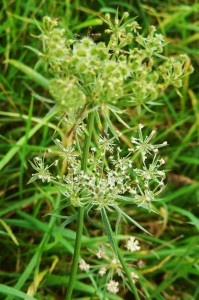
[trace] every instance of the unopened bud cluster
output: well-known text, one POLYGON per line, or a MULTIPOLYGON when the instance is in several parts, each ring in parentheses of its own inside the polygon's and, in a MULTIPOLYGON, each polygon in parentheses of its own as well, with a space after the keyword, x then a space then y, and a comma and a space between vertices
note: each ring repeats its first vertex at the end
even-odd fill
POLYGON ((124 13, 120 20, 117 16, 113 22, 108 14, 102 20, 110 27, 105 32, 109 35, 109 40, 107 44, 100 41, 96 42, 89 36, 80 38, 68 39, 64 29, 59 29, 57 21, 46 17, 43 20, 43 28, 39 37, 42 41, 43 45, 43 52, 40 56, 52 78, 50 81, 50 93, 55 100, 59 107, 66 107, 72 109, 77 110, 85 105, 91 105, 97 108, 109 104, 116 105, 120 107, 137 106, 139 112, 142 107, 148 108, 148 106, 157 104, 158 99, 168 86, 172 86, 178 89, 182 84, 182 78, 188 73, 192 72, 192 67, 185 68, 185 64, 187 60, 186 56, 168 59, 162 55, 165 43, 163 36, 156 32, 156 28, 151 26, 147 35, 140 33, 142 29, 134 19, 128 19, 128 13, 124 13))

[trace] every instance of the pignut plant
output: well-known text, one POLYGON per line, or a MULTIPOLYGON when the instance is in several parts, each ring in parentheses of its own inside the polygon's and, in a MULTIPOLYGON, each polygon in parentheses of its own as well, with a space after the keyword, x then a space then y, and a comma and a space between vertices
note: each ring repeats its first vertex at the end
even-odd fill
POLYGON ((147 135, 147 128, 139 122, 134 124, 134 128, 130 128, 125 120, 129 109, 136 108, 136 113, 141 119, 143 112, 147 114, 152 113, 153 107, 161 104, 161 96, 167 88, 174 89, 178 92, 183 83, 183 78, 192 71, 192 66, 187 67, 188 56, 184 55, 177 57, 164 57, 164 50, 165 43, 163 35, 157 32, 155 26, 150 26, 145 35, 135 18, 130 18, 126 11, 121 18, 107 14, 101 18, 107 28, 105 32, 106 42, 103 42, 99 34, 90 34, 83 36, 68 37, 64 29, 60 27, 58 20, 44 17, 42 25, 38 24, 40 34, 36 36, 41 42, 41 49, 36 51, 38 59, 35 69, 48 77, 48 92, 60 125, 65 123, 68 130, 64 134, 63 141, 55 137, 53 140, 54 144, 43 155, 35 157, 30 163, 34 171, 29 182, 40 181, 42 186, 48 184, 54 186, 57 192, 62 194, 62 205, 59 211, 73 208, 74 216, 69 216, 67 224, 76 220, 77 228, 75 247, 69 282, 66 286, 66 300, 74 298, 74 288, 77 272, 86 273, 90 279, 94 288, 97 299, 112 299, 110 294, 116 294, 125 288, 138 300, 144 292, 139 284, 139 272, 124 254, 142 251, 139 242, 134 236, 130 237, 122 251, 118 246, 117 233, 121 218, 137 226, 141 230, 148 234, 146 230, 128 214, 126 207, 138 206, 150 211, 155 211, 155 201, 160 200, 160 195, 165 188, 165 179, 164 160, 158 150, 167 145, 166 140, 157 145, 154 141, 156 133, 155 129, 147 135), (104 229, 107 236, 107 242, 88 257, 83 257, 81 253, 81 243, 85 215, 92 225, 96 223, 104 229), (125 148, 121 139, 123 129, 127 128, 131 133, 131 147, 125 148), (116 229, 110 222, 110 217, 114 212, 117 216, 116 229), (120 131, 115 129, 115 119, 120 125, 120 131))

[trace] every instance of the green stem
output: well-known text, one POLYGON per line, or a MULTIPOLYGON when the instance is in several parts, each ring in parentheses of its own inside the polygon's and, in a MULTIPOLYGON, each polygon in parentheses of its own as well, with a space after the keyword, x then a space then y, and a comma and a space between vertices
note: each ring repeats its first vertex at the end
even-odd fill
POLYGON ((92 133, 94 120, 94 114, 95 113, 91 112, 88 117, 87 129, 88 135, 86 135, 85 140, 85 141, 82 157, 81 165, 81 169, 84 171, 86 171, 87 167, 88 157, 89 153, 89 149, 91 140, 92 133))
POLYGON ((130 272, 122 255, 120 250, 118 246, 117 247, 118 252, 117 250, 118 257, 122 266, 127 277, 129 281, 129 283, 136 300, 140 300, 140 298, 136 287, 134 283, 130 272))
POLYGON ((127 277, 128 278, 132 293, 134 294, 136 300, 140 300, 140 298, 136 287, 134 283, 132 278, 131 273, 128 268, 121 252, 112 229, 107 215, 106 212, 105 208, 102 208, 101 214, 102 212, 102 217, 106 230, 107 235, 110 243, 112 245, 113 249, 116 253, 122 266, 125 273, 127 277))
MULTIPOLYGON (((76 236, 74 254, 73 258, 72 267, 70 278, 68 283, 67 292, 65 300, 71 300, 71 298, 74 286, 78 265, 80 254, 82 236, 83 228, 84 222, 83 224, 84 218, 84 207, 79 207, 78 210, 78 215, 77 232, 76 236)), ((82 155, 81 168, 84 171, 86 171, 87 167, 88 158, 91 139, 94 120, 94 113, 90 113, 88 117, 88 121, 87 126, 88 135, 85 136, 85 140, 84 147, 82 155)))

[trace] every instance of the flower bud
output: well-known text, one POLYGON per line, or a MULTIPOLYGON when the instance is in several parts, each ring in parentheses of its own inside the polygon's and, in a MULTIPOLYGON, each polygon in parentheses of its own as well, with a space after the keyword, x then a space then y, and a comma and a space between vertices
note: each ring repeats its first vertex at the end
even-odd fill
POLYGON ((129 17, 129 13, 128 12, 124 12, 123 17, 125 19, 129 17))

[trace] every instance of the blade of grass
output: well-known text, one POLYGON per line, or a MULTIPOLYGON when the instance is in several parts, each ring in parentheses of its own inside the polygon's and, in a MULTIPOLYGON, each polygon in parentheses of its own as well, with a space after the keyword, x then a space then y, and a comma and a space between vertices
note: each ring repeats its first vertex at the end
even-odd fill
POLYGON ((20 138, 16 143, 8 152, 2 159, 0 162, 0 170, 2 170, 2 169, 12 158, 26 142, 29 139, 43 126, 47 125, 48 124, 48 120, 55 114, 55 107, 50 110, 50 111, 44 118, 40 123, 35 126, 29 131, 28 135, 26 135, 20 138))
POLYGON ((0 284, 0 293, 1 293, 5 295, 10 295, 14 296, 11 298, 13 299, 13 297, 18 297, 21 299, 32 300, 37 300, 37 299, 31 296, 29 296, 23 292, 22 292, 15 288, 7 286, 3 284, 0 284))
POLYGON ((34 81, 48 90, 49 88, 49 80, 42 76, 41 74, 27 66, 19 61, 13 59, 9 59, 5 62, 12 65, 21 71, 25 74, 32 80, 34 81))

